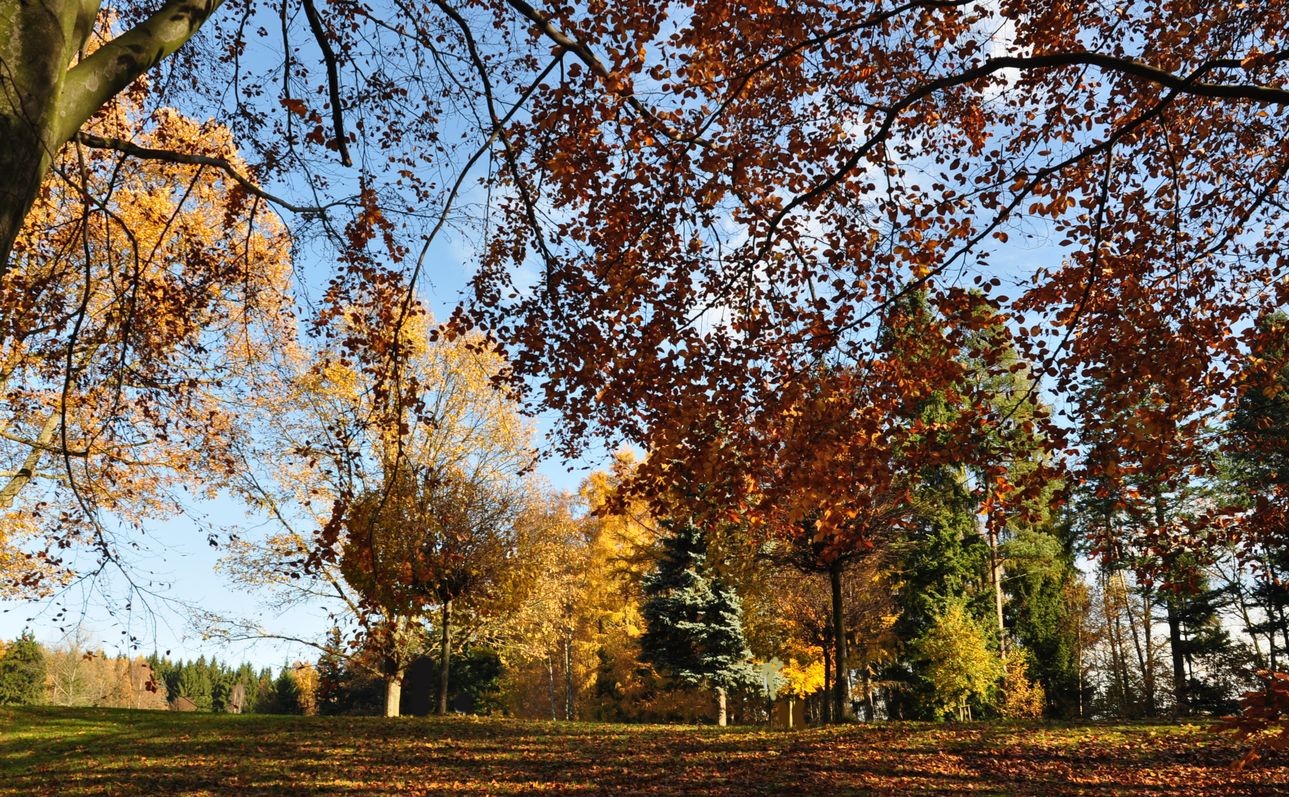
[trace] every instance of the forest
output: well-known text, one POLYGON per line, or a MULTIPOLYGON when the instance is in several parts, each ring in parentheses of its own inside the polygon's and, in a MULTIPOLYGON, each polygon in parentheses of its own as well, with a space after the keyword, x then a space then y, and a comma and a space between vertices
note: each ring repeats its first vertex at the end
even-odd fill
POLYGON ((967 0, 548 2, 521 0, 163 0, 125 5, 84 0, 0 8, 0 600, 49 602, 99 578, 125 585, 116 612, 161 599, 142 570, 161 524, 213 501, 242 510, 200 527, 230 591, 260 597, 253 613, 191 607, 189 621, 206 642, 278 641, 312 653, 277 672, 149 652, 154 642, 128 634, 128 650, 105 653, 79 637, 44 645, 24 631, 0 652, 0 704, 332 715, 471 714, 557 722, 783 725, 1203 719, 1242 743, 1241 767, 1289 749, 1289 135, 1289 3, 967 0), (539 472, 597 456, 579 488, 556 490, 539 472), (327 631, 305 634, 296 618, 324 612, 327 631))

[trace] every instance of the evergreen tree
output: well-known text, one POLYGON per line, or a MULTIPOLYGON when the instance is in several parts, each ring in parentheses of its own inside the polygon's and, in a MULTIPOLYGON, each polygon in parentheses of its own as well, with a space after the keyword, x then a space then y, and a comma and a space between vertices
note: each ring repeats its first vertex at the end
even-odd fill
POLYGON ((44 654, 31 632, 25 631, 0 657, 0 704, 35 704, 43 699, 46 668, 44 654))
POLYGON ((1265 619, 1248 630, 1267 638, 1270 670, 1285 668, 1289 649, 1289 316, 1277 312, 1260 321, 1262 348, 1251 354, 1246 372, 1241 377, 1246 386, 1229 423, 1224 443, 1229 500, 1245 509, 1247 554, 1254 563, 1254 584, 1249 596, 1265 613, 1265 619))
POLYGON ((893 630, 908 654, 888 667, 883 678, 902 687, 887 694, 888 709, 896 717, 931 719, 941 713, 928 674, 929 662, 916 642, 954 604, 961 603, 968 614, 983 626, 992 613, 992 604, 984 580, 988 564, 988 548, 984 539, 977 531, 972 502, 963 480, 946 467, 925 475, 918 492, 918 516, 913 530, 898 549, 896 561, 900 574, 900 586, 895 599, 901 612, 893 630))
POLYGON ((1209 588, 1207 578, 1200 572, 1189 590, 1179 590, 1167 593, 1163 598, 1169 609, 1169 617, 1178 624, 1178 631, 1174 636, 1178 646, 1177 656, 1184 667, 1185 688, 1182 692, 1183 704, 1177 707, 1179 713, 1226 713, 1234 709, 1234 695, 1230 689, 1231 673, 1225 672, 1232 665, 1233 644, 1229 633, 1223 626, 1220 612, 1228 598, 1225 590, 1209 588))
POLYGON ((339 629, 333 627, 329 633, 327 645, 317 663, 318 679, 317 702, 319 715, 334 715, 343 713, 345 707, 348 675, 344 659, 340 654, 344 642, 339 629))
POLYGON ((198 711, 211 711, 213 707, 213 687, 208 666, 203 656, 197 660, 190 662, 180 662, 176 684, 176 692, 178 696, 185 697, 192 701, 198 711))
POLYGON ((1082 587, 1082 577, 1076 567, 1070 525, 1066 525, 1051 533, 1046 530, 1026 530, 1018 533, 1005 545, 1008 568, 1006 617, 1010 633, 1028 654, 1030 675, 1042 686, 1047 700, 1047 714, 1065 718, 1077 717, 1088 696, 1079 694, 1084 690, 1080 661, 1084 618, 1076 614, 1080 606, 1069 598, 1082 587))
POLYGON ((742 628, 741 603, 737 594, 727 588, 708 570, 706 536, 691 522, 667 524, 671 533, 665 536, 657 568, 643 583, 645 599, 642 611, 648 628, 641 638, 641 659, 682 684, 714 689, 717 697, 719 725, 726 725, 726 698, 729 690, 754 686, 755 676, 750 665, 750 655, 742 628))
POLYGON ((472 645, 451 661, 450 692, 454 698, 465 697, 474 713, 485 714, 500 712, 504 706, 500 699, 501 689, 500 681, 505 669, 500 656, 492 648, 481 645, 472 645))

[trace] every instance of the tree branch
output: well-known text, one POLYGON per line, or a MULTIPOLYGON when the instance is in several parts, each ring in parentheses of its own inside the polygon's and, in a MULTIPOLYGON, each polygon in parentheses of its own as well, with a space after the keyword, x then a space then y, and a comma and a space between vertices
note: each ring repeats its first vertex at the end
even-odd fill
POLYGON ((301 0, 312 32, 321 50, 327 73, 335 143, 343 165, 347 167, 352 166, 352 160, 349 152, 340 97, 337 58, 327 38, 327 32, 313 0, 301 0))
POLYGON ((100 108, 140 76, 183 46, 222 4, 224 0, 170 0, 155 14, 101 47, 70 70, 66 75, 53 131, 53 149, 70 140, 83 123, 100 108))
POLYGON ((330 206, 304 206, 294 204, 267 191, 241 173, 231 162, 223 158, 144 147, 122 139, 105 137, 81 131, 75 135, 80 144, 93 148, 114 150, 138 158, 164 161, 181 164, 204 166, 220 169, 235 181, 250 194, 297 214, 322 216, 330 206))

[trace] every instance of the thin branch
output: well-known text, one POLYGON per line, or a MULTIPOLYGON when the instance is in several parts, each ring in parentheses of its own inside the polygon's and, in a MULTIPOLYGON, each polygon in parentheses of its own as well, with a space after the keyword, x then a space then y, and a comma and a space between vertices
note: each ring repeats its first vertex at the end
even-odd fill
POLYGON ((337 59, 335 53, 328 40, 327 33, 313 0, 302 0, 310 27, 322 53, 327 72, 335 144, 340 155, 342 164, 347 167, 352 166, 352 161, 348 148, 340 97, 337 59))

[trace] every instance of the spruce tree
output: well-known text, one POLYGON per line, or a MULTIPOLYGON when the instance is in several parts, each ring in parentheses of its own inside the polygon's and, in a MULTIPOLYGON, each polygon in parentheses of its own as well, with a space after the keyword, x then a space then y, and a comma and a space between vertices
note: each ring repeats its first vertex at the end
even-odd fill
POLYGON ((0 657, 0 704, 34 704, 40 702, 44 695, 44 685, 46 669, 44 655, 39 645, 29 631, 25 631, 0 657))
POLYGON ((727 588, 710 572, 707 562, 707 544, 703 533, 691 522, 669 524, 671 533, 665 537, 657 569, 644 580, 643 588, 646 599, 641 610, 648 628, 641 639, 641 659, 681 684, 714 689, 718 703, 718 723, 726 725, 726 698, 729 690, 753 685, 755 678, 750 663, 750 654, 742 629, 741 602, 737 594, 727 588))

